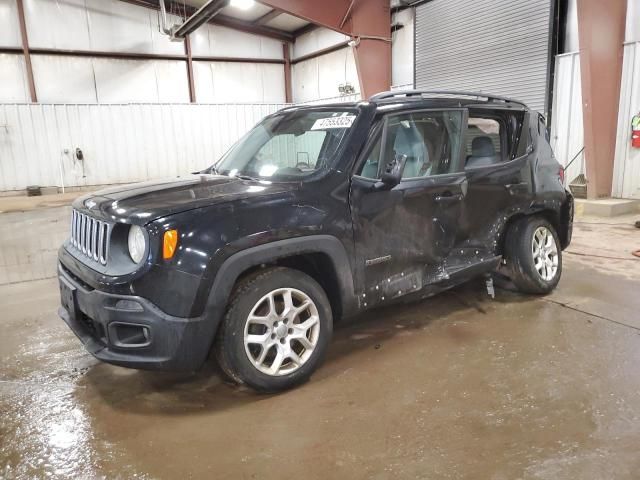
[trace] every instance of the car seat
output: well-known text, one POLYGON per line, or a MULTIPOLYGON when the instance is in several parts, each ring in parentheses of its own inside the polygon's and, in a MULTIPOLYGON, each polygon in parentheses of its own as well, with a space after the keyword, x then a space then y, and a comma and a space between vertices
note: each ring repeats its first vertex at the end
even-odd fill
POLYGON ((466 162, 466 167, 475 167, 492 165, 498 162, 498 160, 492 140, 489 136, 478 136, 473 139, 472 144, 472 155, 468 156, 466 162))

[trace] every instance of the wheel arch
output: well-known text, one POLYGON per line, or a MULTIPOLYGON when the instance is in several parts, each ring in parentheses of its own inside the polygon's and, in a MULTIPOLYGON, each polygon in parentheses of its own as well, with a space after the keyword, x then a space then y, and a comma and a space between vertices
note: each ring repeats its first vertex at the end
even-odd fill
POLYGON ((522 218, 541 217, 548 221, 555 230, 564 248, 566 235, 563 235, 561 219, 560 213, 552 209, 542 209, 527 213, 516 213, 509 217, 501 231, 497 246, 497 254, 504 256, 507 233, 512 226, 522 218))
POLYGON ((224 261, 218 271, 209 292, 205 314, 218 325, 224 313, 227 302, 233 288, 240 279, 253 274, 268 266, 282 266, 299 270, 314 278, 326 292, 331 304, 335 319, 352 314, 357 310, 357 302, 349 258, 344 246, 336 237, 329 235, 313 235, 270 242, 237 252, 224 261))

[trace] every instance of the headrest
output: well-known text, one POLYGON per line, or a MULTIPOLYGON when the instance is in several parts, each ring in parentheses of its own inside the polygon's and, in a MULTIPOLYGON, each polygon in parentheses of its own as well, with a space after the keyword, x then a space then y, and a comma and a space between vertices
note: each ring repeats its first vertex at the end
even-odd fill
POLYGON ((491 156, 495 155, 495 149, 492 141, 490 137, 486 136, 477 136, 472 141, 472 156, 491 156))

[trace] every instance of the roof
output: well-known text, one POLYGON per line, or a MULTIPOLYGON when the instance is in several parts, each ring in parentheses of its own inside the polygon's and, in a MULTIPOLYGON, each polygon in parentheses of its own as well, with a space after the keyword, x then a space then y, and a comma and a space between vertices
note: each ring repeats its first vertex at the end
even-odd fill
POLYGON ((390 112, 418 108, 453 108, 472 107, 476 108, 497 107, 522 111, 530 109, 524 103, 514 99, 477 92, 466 92, 444 91, 435 92, 412 90, 385 92, 375 95, 364 101, 306 105, 298 105, 286 108, 291 110, 321 108, 356 108, 371 104, 376 105, 377 109, 390 112))
POLYGON ((370 102, 380 105, 384 105, 401 103, 406 104, 424 103, 440 105, 456 106, 468 106, 472 105, 479 106, 501 106, 509 108, 524 109, 528 109, 527 105, 523 102, 512 98, 479 92, 457 91, 451 91, 447 90, 439 91, 417 90, 397 90, 395 91, 381 92, 369 98, 370 102))

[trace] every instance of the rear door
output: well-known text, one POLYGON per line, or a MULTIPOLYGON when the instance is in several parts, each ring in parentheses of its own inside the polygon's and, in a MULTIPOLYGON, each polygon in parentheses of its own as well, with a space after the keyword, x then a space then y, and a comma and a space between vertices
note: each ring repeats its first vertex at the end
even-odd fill
POLYGON ((529 154, 528 117, 524 111, 513 111, 502 109, 478 108, 470 109, 464 145, 465 153, 465 169, 468 182, 468 189, 461 212, 457 243, 466 254, 474 254, 478 251, 486 255, 495 251, 495 242, 506 220, 515 213, 528 209, 532 196, 532 175, 529 154))
POLYGON ((350 201, 354 230, 358 284, 363 301, 368 307, 421 289, 424 285, 438 281, 446 276, 442 264, 454 245, 461 208, 466 192, 466 179, 462 164, 462 131, 466 121, 466 111, 462 109, 422 110, 386 116, 382 121, 377 133, 369 142, 352 178, 350 201), (382 166, 396 155, 406 155, 407 159, 400 184, 390 190, 376 189, 382 166))

